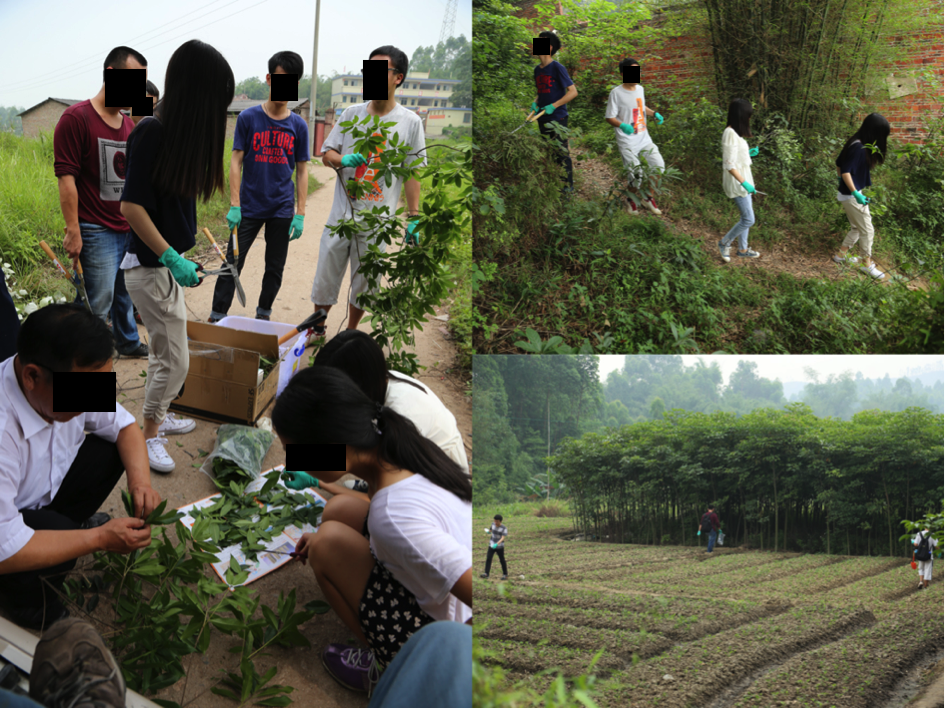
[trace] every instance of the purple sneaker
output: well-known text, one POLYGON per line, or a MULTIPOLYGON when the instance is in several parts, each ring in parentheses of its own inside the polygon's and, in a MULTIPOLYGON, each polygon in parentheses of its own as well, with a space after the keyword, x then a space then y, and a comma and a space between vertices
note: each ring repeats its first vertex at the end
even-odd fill
POLYGON ((372 651, 354 646, 332 642, 324 651, 322 657, 323 664, 329 673, 339 684, 354 691, 367 692, 369 697, 381 674, 372 651))

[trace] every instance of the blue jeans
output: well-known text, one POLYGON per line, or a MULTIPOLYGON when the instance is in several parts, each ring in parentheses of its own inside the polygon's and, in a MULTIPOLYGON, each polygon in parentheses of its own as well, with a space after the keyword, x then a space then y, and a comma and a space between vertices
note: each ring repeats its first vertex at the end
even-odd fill
POLYGON ((712 553, 717 537, 717 531, 713 530, 708 533, 708 544, 707 551, 712 553))
POLYGON ((369 703, 369 707, 471 707, 472 689, 472 626, 450 621, 440 621, 427 624, 409 638, 383 673, 369 703))
POLYGON ((755 222, 752 205, 751 194, 744 197, 735 197, 733 200, 738 208, 741 216, 739 221, 721 240, 723 246, 728 247, 737 237, 739 244, 739 251, 746 251, 748 248, 748 230, 755 222))
MULTIPOLYGON (((131 232, 117 232, 95 224, 79 222, 83 246, 80 256, 92 312, 105 321, 110 314, 117 350, 123 354, 129 354, 141 345, 133 315, 133 304, 125 286, 124 275, 119 266, 131 242, 131 232)), ((76 302, 82 302, 77 296, 76 302)))

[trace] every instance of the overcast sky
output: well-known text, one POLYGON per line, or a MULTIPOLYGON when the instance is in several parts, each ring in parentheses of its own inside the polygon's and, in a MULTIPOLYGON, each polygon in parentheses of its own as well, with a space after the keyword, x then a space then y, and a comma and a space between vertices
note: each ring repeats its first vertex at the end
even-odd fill
MULTIPOLYGON (((4 30, 0 48, 0 106, 30 107, 50 97, 80 100, 94 96, 101 87, 103 62, 111 48, 124 44, 142 53, 148 61, 148 76, 163 94, 167 62, 175 49, 190 39, 199 39, 214 46, 228 59, 237 82, 255 75, 264 81, 269 57, 278 51, 291 50, 302 55, 306 75, 312 72, 315 0, 162 0, 158 2, 76 2, 72 0, 0 0, 0 26, 4 30)), ((371 50, 392 43, 411 57, 418 46, 437 45, 447 5, 446 0, 360 0, 356 2, 322 1, 317 74, 358 73, 371 50)), ((454 33, 471 38, 471 0, 458 0, 454 33)))
MULTIPOLYGON (((847 370, 854 374, 859 370, 866 378, 881 379, 888 373, 893 380, 903 376, 914 376, 929 371, 943 372, 945 368, 945 358, 937 355, 774 355, 750 356, 734 355, 682 355, 686 367, 692 367, 700 358, 708 365, 718 361, 726 385, 730 376, 735 370, 740 360, 756 362, 759 376, 785 383, 790 381, 803 382, 811 381, 804 369, 811 368, 817 371, 822 382, 831 374, 841 374, 847 370)), ((601 382, 605 382, 609 372, 623 368, 624 355, 598 356, 601 382)))

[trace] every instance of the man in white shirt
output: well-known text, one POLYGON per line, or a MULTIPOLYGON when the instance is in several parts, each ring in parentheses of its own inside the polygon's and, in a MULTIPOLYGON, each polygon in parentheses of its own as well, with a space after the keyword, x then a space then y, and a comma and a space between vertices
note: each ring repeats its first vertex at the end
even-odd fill
MULTIPOLYGON (((39 630, 68 615, 55 593, 79 557, 98 551, 130 552, 150 545, 151 533, 144 520, 161 500, 160 496, 150 485, 149 461, 143 435, 129 412, 116 402, 113 412, 58 412, 53 405, 53 378, 55 372, 111 372, 114 339, 105 322, 75 304, 56 305, 37 310, 24 321, 17 339, 17 354, 0 363, 0 593, 14 623, 39 630), (125 471, 134 502, 136 518, 111 519, 107 513, 96 513, 125 471)), ((89 376, 89 392, 102 379, 89 376)))

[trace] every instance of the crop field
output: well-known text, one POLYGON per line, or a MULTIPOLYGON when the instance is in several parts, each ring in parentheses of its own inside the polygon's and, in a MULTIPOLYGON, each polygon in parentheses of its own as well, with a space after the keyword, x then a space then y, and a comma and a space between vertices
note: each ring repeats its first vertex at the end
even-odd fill
MULTIPOLYGON (((571 518, 507 517, 510 533, 506 548, 510 580, 500 583, 496 558, 490 580, 475 578, 475 630, 489 662, 503 666, 508 678, 544 694, 558 669, 568 678, 586 673, 596 653, 603 651, 592 673, 598 677, 593 696, 599 706, 726 707, 904 706, 908 687, 917 692, 918 671, 943 653, 942 563, 937 562, 929 591, 917 591, 917 575, 907 559, 762 552, 750 549, 718 547, 711 556, 701 547, 623 545, 573 541, 571 518)), ((475 510, 474 528, 481 530, 491 522, 487 510, 475 510)), ((486 547, 484 534, 476 561, 481 566, 486 547)))

